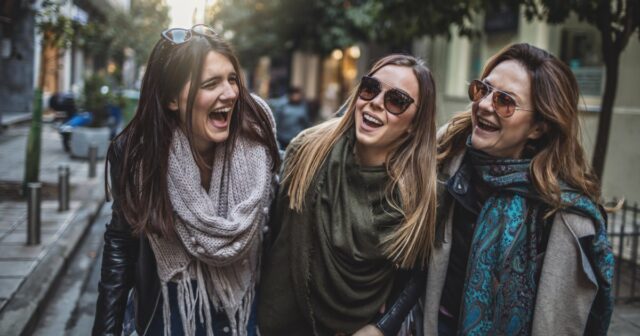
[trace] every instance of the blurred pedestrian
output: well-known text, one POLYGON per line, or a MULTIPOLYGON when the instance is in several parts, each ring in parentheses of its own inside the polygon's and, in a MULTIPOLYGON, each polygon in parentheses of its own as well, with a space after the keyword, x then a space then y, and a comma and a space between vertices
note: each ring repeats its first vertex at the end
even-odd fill
POLYGON ((427 262, 434 238, 436 198, 435 87, 431 73, 421 60, 406 55, 390 55, 378 61, 360 83, 356 93, 349 98, 345 114, 303 132, 291 143, 286 152, 283 179, 276 201, 276 209, 270 225, 274 240, 266 256, 259 292, 259 327, 262 335, 328 335, 372 332, 378 334, 395 334, 424 287, 424 280, 414 280, 424 273, 411 271, 420 268, 427 262))
POLYGON ((129 125, 116 138, 108 151, 108 166, 111 172, 112 218, 106 229, 102 269, 93 334, 120 335, 127 298, 132 287, 136 330, 141 335, 219 335, 229 331, 234 335, 255 335, 254 300, 262 232, 271 200, 273 175, 280 164, 272 114, 265 102, 249 94, 243 82, 238 62, 228 43, 207 25, 197 25, 190 29, 176 28, 165 30, 151 53, 143 80, 138 110, 129 125))
POLYGON ((287 147, 293 138, 303 130, 309 127, 311 124, 309 117, 309 110, 303 95, 302 89, 294 86, 289 88, 287 95, 282 101, 282 102, 273 107, 277 128, 277 138, 279 143, 283 149, 287 147))
POLYGON ((444 234, 435 248, 429 265, 425 304, 425 335, 606 335, 612 313, 611 284, 614 266, 614 259, 606 231, 606 216, 599 202, 601 198, 599 184, 588 163, 580 143, 578 113, 579 89, 574 75, 565 64, 546 51, 527 44, 514 44, 505 48, 488 60, 480 79, 471 81, 468 88, 471 110, 452 118, 438 138, 439 168, 443 192, 438 195, 439 213, 438 231, 444 234))

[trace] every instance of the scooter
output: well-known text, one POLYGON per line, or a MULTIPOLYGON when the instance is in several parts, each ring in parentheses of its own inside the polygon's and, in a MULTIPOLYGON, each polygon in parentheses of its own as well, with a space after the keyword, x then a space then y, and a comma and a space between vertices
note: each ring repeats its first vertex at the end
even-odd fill
POLYGON ((52 95, 49 101, 49 107, 56 112, 61 112, 64 122, 58 127, 58 131, 61 135, 62 139, 63 147, 66 153, 70 151, 70 144, 72 133, 75 128, 91 124, 93 120, 93 115, 89 112, 77 112, 74 95, 70 93, 57 93, 52 95))
POLYGON ((76 114, 64 123, 58 127, 58 131, 62 137, 63 147, 65 152, 69 152, 71 147, 71 137, 74 129, 78 127, 85 126, 91 124, 93 120, 93 115, 89 112, 82 112, 76 114))

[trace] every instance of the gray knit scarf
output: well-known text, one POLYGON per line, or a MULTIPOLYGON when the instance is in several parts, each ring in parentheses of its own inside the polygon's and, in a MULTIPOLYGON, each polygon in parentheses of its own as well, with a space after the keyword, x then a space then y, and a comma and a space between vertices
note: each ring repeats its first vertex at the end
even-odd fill
POLYGON ((268 215, 268 209, 273 195, 272 161, 265 146, 242 137, 238 137, 233 151, 225 154, 225 145, 216 146, 210 189, 207 193, 202 187, 199 170, 192 155, 187 137, 179 129, 174 132, 169 156, 168 177, 169 196, 176 215, 175 228, 179 241, 171 241, 152 234, 149 238, 155 255, 164 300, 163 311, 165 335, 170 335, 170 313, 167 282, 177 282, 179 310, 185 335, 195 335, 197 315, 201 321, 204 317, 207 335, 213 336, 210 300, 217 311, 224 310, 229 320, 233 335, 246 335, 259 269, 263 227, 268 215), (191 285, 191 279, 197 280, 197 289, 191 285), (231 157, 226 161, 225 155, 231 157))

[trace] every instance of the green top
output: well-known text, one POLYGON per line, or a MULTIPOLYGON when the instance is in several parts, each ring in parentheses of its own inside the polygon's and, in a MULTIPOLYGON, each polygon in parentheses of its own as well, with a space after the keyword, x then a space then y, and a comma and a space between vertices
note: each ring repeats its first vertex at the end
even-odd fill
MULTIPOLYGON (((281 185, 277 200, 276 211, 271 223, 281 228, 266 258, 259 293, 259 327, 263 335, 326 335, 333 335, 337 332, 351 333, 370 322, 387 299, 394 284, 395 267, 383 254, 380 242, 384 234, 403 219, 402 214, 390 206, 385 196, 385 190, 389 181, 385 167, 362 167, 358 165, 353 154, 354 131, 341 138, 332 149, 325 162, 317 174, 306 196, 304 209, 299 213, 289 209, 289 199, 286 194, 288 185, 281 185)), ((294 152, 304 138, 299 137, 291 146, 294 152)))

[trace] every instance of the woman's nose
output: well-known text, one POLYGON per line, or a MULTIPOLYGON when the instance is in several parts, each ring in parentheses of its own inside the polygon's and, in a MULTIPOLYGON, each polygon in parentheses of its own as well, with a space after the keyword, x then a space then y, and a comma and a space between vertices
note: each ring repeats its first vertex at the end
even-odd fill
POLYGON ((376 109, 380 110, 384 109, 384 96, 385 92, 383 91, 382 91, 376 95, 371 101, 371 105, 376 107, 376 109))
POLYGON ((490 91, 487 95, 480 99, 478 103, 478 105, 482 110, 493 111, 493 101, 492 103, 494 91, 490 91))
POLYGON ((221 101, 222 100, 233 100, 237 98, 238 94, 238 93, 235 86, 227 82, 224 87, 223 92, 220 96, 221 101))

